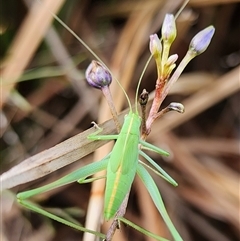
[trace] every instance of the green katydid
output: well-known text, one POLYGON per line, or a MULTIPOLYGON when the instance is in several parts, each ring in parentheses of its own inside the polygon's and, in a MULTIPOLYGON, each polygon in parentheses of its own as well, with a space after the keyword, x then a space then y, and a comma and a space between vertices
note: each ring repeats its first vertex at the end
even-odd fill
MULTIPOLYGON (((145 156, 148 161, 152 163, 165 179, 175 186, 178 184, 161 168, 155 164, 153 160, 139 149, 139 145, 140 145, 159 154, 167 156, 168 153, 155 146, 140 139, 140 134, 141 118, 138 113, 137 106, 134 113, 131 107, 129 99, 124 91, 129 103, 130 112, 125 117, 124 123, 119 135, 112 135, 104 136, 98 135, 99 131, 89 136, 89 139, 96 140, 117 140, 111 153, 99 162, 92 163, 50 184, 35 189, 20 193, 17 196, 19 203, 32 210, 40 213, 72 227, 77 228, 85 232, 89 232, 101 237, 103 237, 102 234, 81 227, 77 227, 73 224, 46 211, 42 211, 39 207, 26 200, 27 199, 35 195, 69 183, 77 181, 82 182, 91 175, 102 170, 107 169, 105 202, 104 215, 105 219, 108 220, 114 217, 127 193, 129 192, 134 178, 137 172, 142 179, 154 200, 155 204, 162 215, 175 240, 182 240, 172 223, 165 209, 159 192, 151 177, 141 165, 138 159, 140 154, 145 156)), ((137 97, 140 81, 139 82, 136 94, 136 107, 137 105, 137 97)), ((83 43, 85 47, 87 45, 83 43)))
MULTIPOLYGON (((85 182, 83 180, 87 177, 97 172, 107 168, 107 178, 105 201, 104 215, 107 220, 114 217, 127 193, 130 189, 136 173, 137 172, 145 184, 154 200, 157 207, 163 216, 165 221, 172 232, 175 240, 182 240, 170 220, 165 209, 156 185, 153 187, 153 182, 150 176, 138 161, 138 157, 139 153, 143 155, 143 152, 138 149, 139 144, 146 147, 151 150, 163 155, 168 155, 168 153, 144 141, 140 140, 140 133, 139 129, 141 124, 141 119, 139 115, 131 110, 125 118, 123 126, 119 135, 110 135, 106 136, 94 135, 89 136, 90 139, 99 140, 108 140, 117 139, 116 143, 111 153, 101 161, 94 163, 92 163, 56 181, 45 186, 28 191, 20 193, 17 196, 19 202, 28 208, 45 215, 56 220, 64 223, 75 228, 75 225, 70 224, 60 219, 41 211, 38 207, 31 205, 28 201, 24 200, 35 195, 66 184, 79 180, 79 182, 85 182)), ((177 185, 175 181, 159 167, 155 165, 158 171, 172 184, 176 186, 177 185)), ((82 228, 79 228, 83 231, 91 232, 98 235, 99 234, 82 228)), ((151 157, 144 155, 152 164, 151 157)))
MULTIPOLYGON (((183 240, 172 223, 164 206, 161 196, 155 183, 150 175, 145 169, 143 163, 139 159, 139 155, 143 156, 144 158, 154 166, 156 172, 171 184, 177 187, 177 183, 142 150, 144 148, 155 152, 161 155, 167 156, 168 153, 153 145, 141 139, 140 129, 141 123, 141 118, 138 113, 137 106, 137 97, 141 79, 141 77, 137 87, 135 102, 136 109, 133 111, 128 97, 124 90, 120 85, 124 92, 128 101, 130 110, 124 119, 124 123, 119 134, 117 135, 99 135, 101 129, 89 136, 88 138, 92 140, 116 140, 116 142, 111 153, 109 153, 106 157, 99 161, 88 165, 75 171, 52 183, 35 189, 20 193, 17 196, 19 203, 34 211, 42 214, 79 230, 92 233, 104 239, 105 235, 79 226, 69 221, 63 219, 42 209, 36 205, 26 200, 27 199, 37 194, 77 181, 83 183, 92 179, 86 179, 95 173, 107 169, 104 214, 105 219, 108 220, 114 217, 119 209, 125 197, 130 190, 135 175, 138 174, 142 180, 150 194, 158 210, 162 216, 170 231, 174 239, 178 241, 183 240)), ((54 15, 56 19, 80 41, 97 59, 101 61, 85 43, 56 16, 54 15)), ((163 238, 153 236, 158 240, 164 240, 163 238)), ((105 68, 105 65, 98 64, 101 68, 105 68)), ((118 220, 125 221, 121 216, 118 220)), ((109 71, 107 68, 103 71, 109 71)), ((132 226, 131 223, 127 222, 132 226)))
MULTIPOLYGON (((139 144, 145 147, 162 155, 168 156, 168 153, 140 139, 140 135, 141 117, 139 116, 137 108, 133 111, 130 104, 130 109, 129 113, 125 116, 123 125, 119 134, 117 135, 98 135, 101 129, 87 138, 94 140, 110 140, 115 139, 117 140, 109 157, 109 160, 107 166, 106 189, 105 200, 104 215, 107 220, 114 217, 127 193, 130 190, 133 180, 138 169, 138 162, 139 154, 144 153, 138 149, 139 144)), ((172 178, 163 171, 160 167, 156 166, 159 172, 171 183, 176 186, 177 184, 172 178)), ((147 155, 147 159, 150 159, 147 155)))
MULTIPOLYGON (((86 181, 84 179, 97 172, 102 170, 107 169, 105 201, 104 216, 106 220, 113 218, 130 189, 136 173, 138 173, 145 184, 154 200, 155 204, 162 215, 175 240, 182 240, 180 236, 174 227, 164 207, 161 197, 157 188, 151 177, 141 165, 138 159, 139 154, 145 157, 161 174, 165 179, 175 186, 178 184, 161 168, 155 164, 153 160, 139 149, 138 145, 140 145, 159 154, 167 156, 168 153, 140 139, 140 132, 141 118, 138 114, 137 107, 134 113, 130 105, 130 111, 125 117, 124 123, 119 135, 106 135, 102 136, 97 134, 101 131, 101 129, 87 138, 94 140, 117 140, 111 153, 99 162, 92 163, 56 181, 45 186, 28 191, 20 193, 17 196, 19 202, 28 208, 32 210, 43 214, 58 221, 66 224, 72 227, 76 228, 76 225, 62 219, 45 211, 41 211, 39 207, 35 206, 28 201, 25 200, 32 196, 75 181, 84 182, 86 181)), ((79 229, 83 231, 90 232, 102 237, 101 234, 80 227, 79 229)))

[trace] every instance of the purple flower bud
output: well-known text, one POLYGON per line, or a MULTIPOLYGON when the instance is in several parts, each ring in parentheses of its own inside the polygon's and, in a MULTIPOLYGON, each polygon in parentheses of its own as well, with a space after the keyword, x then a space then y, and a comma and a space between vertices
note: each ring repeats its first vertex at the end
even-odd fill
POLYGON ((106 86, 108 86, 110 85, 112 81, 112 77, 108 70, 107 70, 105 66, 103 66, 100 62, 93 60, 89 66, 88 67, 85 74, 86 79, 89 85, 95 88, 101 89, 106 86))
POLYGON ((190 44, 189 49, 193 51, 194 51, 195 54, 198 55, 202 53, 206 50, 209 45, 215 31, 215 28, 213 26, 209 26, 195 35, 190 44))
POLYGON ((170 44, 175 40, 177 32, 176 27, 174 15, 170 14, 166 14, 163 22, 162 29, 162 37, 164 41, 168 41, 170 44))
POLYGON ((158 34, 152 34, 154 35, 150 35, 150 39, 149 48, 152 55, 161 54, 162 48, 161 42, 157 35, 158 34))

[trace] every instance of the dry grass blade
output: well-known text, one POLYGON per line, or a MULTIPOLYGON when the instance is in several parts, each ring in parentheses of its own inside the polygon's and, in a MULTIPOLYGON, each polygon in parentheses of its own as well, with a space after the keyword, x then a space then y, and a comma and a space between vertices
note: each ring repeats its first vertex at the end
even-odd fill
POLYGON ((1 109, 5 102, 11 90, 14 86, 13 82, 15 82, 20 77, 24 70, 30 60, 43 37, 53 18, 51 14, 49 14, 49 10, 56 13, 64 1, 62 0, 53 1, 45 0, 42 5, 35 1, 34 5, 26 18, 24 23, 19 31, 17 36, 8 53, 8 58, 4 64, 3 63, 4 68, 2 72, 1 77, 4 82, 4 91, 2 91, 2 96, 0 104, 1 109), (7 85, 9 80, 12 84, 7 85))
POLYGON ((239 2, 239 0, 191 0, 190 3, 191 4, 189 5, 202 7, 210 5, 223 4, 227 4, 239 2))
POLYGON ((191 153, 190 149, 185 146, 174 136, 169 134, 164 136, 164 140, 170 145, 173 152, 178 154, 174 163, 183 174, 188 176, 188 180, 191 182, 191 186, 182 189, 180 186, 179 193, 184 196, 187 200, 197 206, 199 206, 205 210, 208 213, 219 218, 229 219, 234 225, 237 229, 238 222, 238 218, 236 214, 238 209, 238 196, 237 192, 239 184, 239 179, 236 173, 235 173, 229 169, 228 171, 218 165, 218 171, 214 165, 214 161, 205 164, 204 162, 200 163, 191 153), (194 191, 194 186, 197 186, 197 190, 198 194, 193 195, 194 191))
MULTIPOLYGON (((48 174, 74 162, 91 153, 104 144, 108 141, 92 141, 87 139, 87 136, 97 130, 91 128, 53 147, 27 159, 11 169, 0 176, 1 190, 8 189, 24 183, 32 181, 44 176, 48 174)), ((116 133, 115 125, 112 120, 110 120, 100 125, 103 129, 103 134, 111 134, 116 133)), ((124 113, 120 116, 123 118, 124 113)))

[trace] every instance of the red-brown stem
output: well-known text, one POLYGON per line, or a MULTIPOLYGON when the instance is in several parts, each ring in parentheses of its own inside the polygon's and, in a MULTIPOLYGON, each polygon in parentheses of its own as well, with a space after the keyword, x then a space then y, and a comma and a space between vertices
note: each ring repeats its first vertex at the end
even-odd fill
POLYGON ((165 90, 165 87, 167 83, 167 78, 161 78, 163 79, 158 79, 157 82, 155 90, 155 94, 154 98, 150 111, 146 124, 146 133, 144 134, 145 138, 149 135, 151 130, 151 126, 154 121, 155 120, 159 109, 161 105, 167 94, 165 90))

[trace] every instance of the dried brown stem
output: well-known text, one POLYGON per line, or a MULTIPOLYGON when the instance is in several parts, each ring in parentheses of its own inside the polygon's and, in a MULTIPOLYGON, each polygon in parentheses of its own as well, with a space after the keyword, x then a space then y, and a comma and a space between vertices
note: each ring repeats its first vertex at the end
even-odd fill
POLYGON ((139 98, 139 102, 141 107, 142 115, 142 127, 141 125, 142 130, 141 133, 146 133, 146 107, 148 101, 149 95, 149 93, 144 89, 141 94, 139 98))
POLYGON ((112 223, 106 235, 106 241, 111 241, 116 230, 116 229, 120 228, 119 225, 119 219, 117 218, 121 217, 125 217, 124 216, 126 212, 127 204, 128 204, 129 192, 128 192, 123 201, 118 211, 117 212, 113 222, 112 223))

